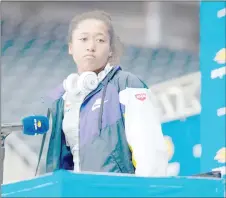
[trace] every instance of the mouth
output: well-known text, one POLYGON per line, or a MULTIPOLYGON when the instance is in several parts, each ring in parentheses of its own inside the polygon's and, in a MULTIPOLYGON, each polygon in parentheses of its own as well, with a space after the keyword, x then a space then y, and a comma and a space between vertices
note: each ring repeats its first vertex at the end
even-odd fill
POLYGON ((90 54, 83 56, 86 58, 95 58, 95 56, 90 54))

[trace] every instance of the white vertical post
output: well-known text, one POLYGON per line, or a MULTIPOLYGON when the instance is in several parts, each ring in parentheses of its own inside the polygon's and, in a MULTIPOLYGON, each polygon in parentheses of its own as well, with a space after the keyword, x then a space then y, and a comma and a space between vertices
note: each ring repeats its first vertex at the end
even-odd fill
POLYGON ((162 37, 162 30, 161 25, 162 27, 161 20, 161 10, 162 2, 145 2, 146 18, 146 44, 151 47, 155 47, 159 45, 161 41, 162 37))

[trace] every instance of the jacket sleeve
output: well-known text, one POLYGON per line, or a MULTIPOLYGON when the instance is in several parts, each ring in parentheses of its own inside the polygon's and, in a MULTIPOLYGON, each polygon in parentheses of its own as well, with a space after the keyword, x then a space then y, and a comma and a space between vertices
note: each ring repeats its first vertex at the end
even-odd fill
MULTIPOLYGON (((55 149, 50 146, 53 140, 54 141, 51 137, 54 132, 55 134, 55 130, 53 130, 53 125, 57 124, 53 121, 53 117, 57 116, 56 115, 51 113, 48 117, 49 117, 49 127, 50 125, 49 131, 42 136, 41 146, 40 148, 38 160, 38 164, 36 170, 36 174, 43 174, 45 173, 54 171, 54 169, 49 167, 53 167, 49 163, 49 151, 53 149, 55 149)), ((46 95, 42 98, 43 108, 42 112, 43 110, 47 108, 50 112, 55 112, 59 100, 62 96, 64 94, 64 90, 62 84, 60 84, 60 85, 53 89, 46 95)), ((70 156, 70 151, 69 153, 68 149, 64 143, 64 137, 59 137, 61 142, 61 151, 62 153, 59 164, 64 168, 66 165, 68 156, 70 156)), ((43 112, 39 114, 44 114, 43 112)))
MULTIPOLYGON (((58 170, 56 169, 61 169, 72 170, 73 168, 73 160, 72 155, 70 149, 66 144, 65 136, 62 130, 62 127, 60 123, 59 118, 58 116, 62 114, 63 109, 63 99, 60 99, 53 103, 53 107, 51 108, 55 109, 53 115, 52 130, 51 134, 54 135, 54 138, 51 138, 51 145, 52 145, 48 153, 47 158, 46 166, 48 167, 47 169, 48 172, 58 170), (53 161, 53 166, 48 163, 52 163, 53 161), (54 152, 50 151, 54 149, 54 152), (50 152, 52 154, 49 156, 50 152), (54 167, 52 168, 54 169, 50 168, 49 167, 54 167)), ((50 143, 49 146, 50 148, 50 143)))
POLYGON ((135 174, 139 176, 146 176, 151 177, 166 176, 166 174, 168 163, 168 157, 165 143, 164 138, 161 127, 161 123, 159 118, 157 109, 154 104, 155 104, 152 93, 142 81, 135 76, 131 75, 126 78, 124 89, 119 92, 120 101, 125 107, 125 129, 127 140, 133 156, 133 163, 136 169, 135 174))
POLYGON ((52 131, 52 115, 51 110, 49 107, 47 114, 47 116, 49 120, 49 129, 46 133, 42 135, 42 139, 39 153, 37 165, 35 175, 41 175, 47 173, 46 166, 47 154, 49 147, 49 143, 52 131))

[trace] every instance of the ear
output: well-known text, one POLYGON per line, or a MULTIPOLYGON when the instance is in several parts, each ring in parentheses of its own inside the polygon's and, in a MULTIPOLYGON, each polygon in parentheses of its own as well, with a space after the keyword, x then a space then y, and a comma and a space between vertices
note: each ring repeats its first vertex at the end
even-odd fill
POLYGON ((68 51, 69 55, 72 55, 72 44, 70 42, 68 45, 68 51))

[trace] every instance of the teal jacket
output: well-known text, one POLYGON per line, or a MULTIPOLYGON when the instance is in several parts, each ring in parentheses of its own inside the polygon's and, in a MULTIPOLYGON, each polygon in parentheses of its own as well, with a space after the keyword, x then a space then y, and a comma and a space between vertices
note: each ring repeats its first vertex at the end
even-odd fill
MULTIPOLYGON (((91 92, 84 100, 80 108, 79 133, 80 145, 79 149, 80 155, 80 167, 81 171, 104 172, 130 173, 132 174, 135 172, 135 168, 132 162, 132 154, 125 135, 124 117, 125 107, 119 101, 119 92, 127 88, 148 88, 138 77, 128 72, 122 71, 120 67, 115 67, 105 78, 94 91, 91 92), (102 103, 94 108, 95 100, 101 99, 102 103), (109 102, 102 102, 107 100, 109 102)), ((73 170, 74 165, 70 148, 66 146, 65 137, 62 128, 62 123, 64 115, 64 100, 61 98, 64 92, 62 89, 57 91, 57 96, 50 109, 51 128, 49 132, 49 140, 44 140, 47 145, 47 154, 45 158, 44 168, 41 172, 45 173, 48 172, 52 172, 60 169, 73 170)))

